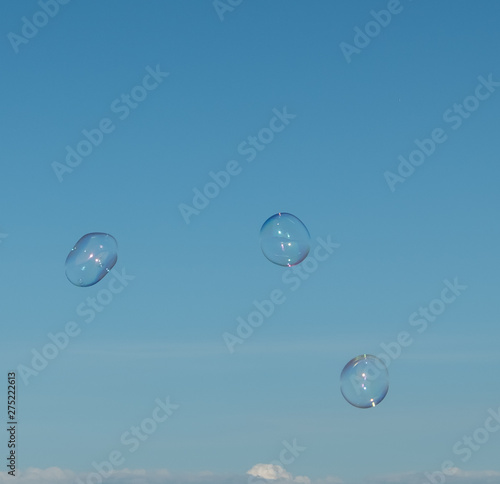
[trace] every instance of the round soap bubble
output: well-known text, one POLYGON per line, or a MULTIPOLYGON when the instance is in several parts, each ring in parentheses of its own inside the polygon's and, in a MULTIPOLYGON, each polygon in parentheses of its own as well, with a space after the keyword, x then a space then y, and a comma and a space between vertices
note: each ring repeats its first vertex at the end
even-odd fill
POLYGON ((306 227, 298 218, 291 214, 287 213, 277 213, 266 220, 262 227, 260 232, 261 246, 262 251, 267 259, 276 264, 281 266, 290 267, 298 264, 306 258, 310 249, 310 235, 306 227))
POLYGON ((352 405, 359 408, 369 408, 374 407, 380 403, 385 397, 388 391, 389 385, 389 377, 387 369, 384 363, 378 358, 372 355, 363 354, 354 358, 346 364, 341 374, 341 392, 345 399, 352 405))
POLYGON ((80 238, 68 255, 65 265, 66 275, 69 281, 73 284, 80 287, 86 287, 94 285, 102 279, 113 267, 117 260, 117 243, 114 237, 105 233, 89 233, 80 238))

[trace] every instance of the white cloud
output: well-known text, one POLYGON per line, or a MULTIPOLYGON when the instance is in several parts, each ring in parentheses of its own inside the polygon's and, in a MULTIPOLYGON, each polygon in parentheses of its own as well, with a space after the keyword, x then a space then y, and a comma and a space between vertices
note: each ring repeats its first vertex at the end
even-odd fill
MULTIPOLYGON (((21 483, 28 483, 32 484, 36 483, 45 484, 64 484, 75 481, 76 475, 74 472, 65 470, 55 467, 51 467, 46 469, 30 468, 22 472, 16 471, 16 484, 21 483)), ((5 483, 12 482, 13 477, 7 473, 9 472, 0 472, 0 483, 5 483)))
POLYGON ((246 473, 252 476, 267 480, 280 480, 288 482, 292 482, 300 484, 311 484, 311 480, 305 476, 300 476, 294 477, 281 466, 280 465, 266 464, 256 464, 246 473))
POLYGON ((278 465, 266 464, 256 464, 246 473, 256 477, 260 477, 264 479, 275 480, 279 479, 292 480, 292 475, 288 472, 282 467, 278 465))
POLYGON ((495 482, 498 482, 500 477, 500 472, 496 471, 465 471, 458 468, 453 468, 454 474, 457 478, 473 479, 492 478, 496 478, 495 482))
POLYGON ((443 484, 496 484, 500 483, 500 471, 466 471, 455 467, 449 470, 448 475, 435 475, 433 470, 426 473, 418 473, 414 472, 408 473, 394 474, 376 477, 363 480, 363 484, 431 484, 433 478, 435 482, 441 482, 444 476, 443 484))
MULTIPOLYGON (((240 474, 217 474, 209 472, 174 474, 164 469, 150 471, 123 469, 115 472, 102 480, 102 484, 293 484, 352 484, 333 476, 317 480, 312 480, 305 476, 294 476, 279 465, 265 464, 257 464, 244 475, 240 474)), ((77 473, 55 467, 45 469, 29 468, 21 472, 16 472, 15 480, 6 472, 0 472, 0 484, 65 484, 77 484, 79 478, 85 484, 90 473, 77 473)), ((500 484, 500 471, 467 471, 455 468, 452 476, 446 476, 445 484, 500 484)), ((361 484, 430 484, 424 473, 414 473, 396 474, 363 479, 361 484)), ((98 483, 95 472, 94 479, 89 480, 94 484, 98 483)))
MULTIPOLYGON (((248 476, 240 475, 219 475, 211 472, 187 473, 175 475, 165 469, 153 470, 136 469, 132 470, 126 468, 112 472, 108 477, 102 477, 102 484, 248 484, 248 476)), ((44 484, 76 484, 80 482, 87 484, 87 477, 94 484, 100 483, 97 472, 77 473, 55 467, 45 469, 29 468, 23 471, 16 471, 15 479, 6 472, 0 472, 0 484, 44 484)))

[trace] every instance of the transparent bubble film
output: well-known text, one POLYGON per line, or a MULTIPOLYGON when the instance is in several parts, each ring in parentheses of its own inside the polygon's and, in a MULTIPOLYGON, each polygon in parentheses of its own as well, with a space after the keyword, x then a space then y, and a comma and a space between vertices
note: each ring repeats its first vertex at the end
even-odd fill
POLYGON ((105 233, 89 233, 80 238, 68 255, 66 260, 65 267, 66 275, 69 281, 73 284, 80 287, 86 287, 94 285, 102 279, 113 267, 117 260, 117 243, 114 237, 105 233))
POLYGON ((275 264, 286 267, 290 267, 298 264, 306 258, 310 249, 310 235, 305 225, 298 218, 291 214, 287 213, 277 213, 266 220, 261 229, 260 233, 261 249, 266 258, 275 264))
POLYGON ((369 408, 374 407, 380 403, 385 397, 388 391, 389 385, 389 377, 387 369, 384 363, 378 358, 372 355, 363 354, 354 358, 346 364, 341 374, 341 392, 345 399, 352 405, 359 408, 369 408))

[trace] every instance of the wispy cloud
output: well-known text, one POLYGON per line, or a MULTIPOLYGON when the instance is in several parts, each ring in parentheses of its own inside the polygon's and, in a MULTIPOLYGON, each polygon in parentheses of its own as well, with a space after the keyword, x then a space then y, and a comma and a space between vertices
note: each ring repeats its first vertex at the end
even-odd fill
MULTIPOLYGON (((165 469, 153 470, 135 469, 137 470, 124 469, 116 471, 101 480, 106 484, 248 484, 252 482, 262 484, 359 484, 352 481, 346 481, 334 476, 330 476, 320 479, 314 480, 304 476, 294 476, 284 469, 277 465, 267 464, 256 464, 246 474, 218 474, 207 471, 203 472, 175 474, 165 469)), ((80 482, 86 483, 90 473, 79 473, 69 470, 64 470, 57 467, 51 467, 46 469, 30 468, 16 473, 15 484, 76 484, 80 482)), ((498 484, 500 480, 500 471, 467 471, 454 468, 446 478, 445 484, 498 484)), ((409 472, 362 479, 362 484, 426 484, 431 482, 424 473, 409 472)), ((5 484, 13 482, 13 478, 6 472, 0 472, 0 484, 5 484)))
POLYGON ((441 474, 439 478, 433 477, 433 472, 421 473, 413 472, 387 475, 364 479, 362 484, 430 484, 434 482, 439 482, 443 484, 498 484, 500 481, 500 471, 491 471, 487 470, 475 471, 468 471, 457 468, 453 468, 448 470, 448 475, 441 474))
MULTIPOLYGON (((218 474, 207 471, 195 473, 174 474, 165 469, 153 470, 146 470, 140 469, 136 470, 124 469, 116 471, 101 480, 106 484, 249 484, 250 479, 263 484, 268 482, 274 484, 339 484, 343 482, 335 478, 330 478, 314 483, 307 477, 303 476, 294 477, 284 469, 277 465, 267 464, 257 464, 250 469, 247 474, 218 474)), ((80 482, 86 483, 91 474, 95 476, 91 482, 95 481, 96 473, 77 473, 69 470, 65 470, 55 467, 44 469, 32 468, 16 473, 16 484, 76 484, 80 482)), ((12 483, 12 477, 5 472, 0 472, 0 484, 12 483)))

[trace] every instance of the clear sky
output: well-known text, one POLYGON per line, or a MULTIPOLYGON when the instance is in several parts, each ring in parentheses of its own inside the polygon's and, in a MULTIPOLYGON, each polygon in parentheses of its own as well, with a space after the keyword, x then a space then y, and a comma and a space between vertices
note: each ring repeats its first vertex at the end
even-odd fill
MULTIPOLYGON (((500 4, 492 1, 300 1, 228 0, 199 2, 113 0, 58 3, 3 1, 0 22, 1 87, 0 266, 2 341, 0 359, 5 378, 0 394, 7 399, 7 372, 17 372, 17 468, 21 482, 86 483, 94 464, 115 459, 115 474, 102 482, 127 484, 223 482, 229 484, 249 483, 248 470, 261 477, 306 483, 426 483, 443 465, 455 468, 445 482, 475 483, 500 482, 498 372, 499 261, 500 89, 500 4), (311 234, 311 254, 295 271, 271 264, 261 253, 258 233, 263 222, 276 212, 290 212, 302 220, 311 234), (389 395, 374 409, 357 409, 346 402, 340 392, 339 374, 350 359, 362 353, 386 354, 390 378, 389 395), (77 288, 66 279, 63 262, 76 241, 89 232, 107 232, 118 240, 118 261, 113 271, 93 287, 77 288), (259 302, 272 299, 258 328, 242 324, 259 302), (36 360, 36 352, 54 359, 36 360)), ((11 482, 4 461, 0 482, 11 482)))

